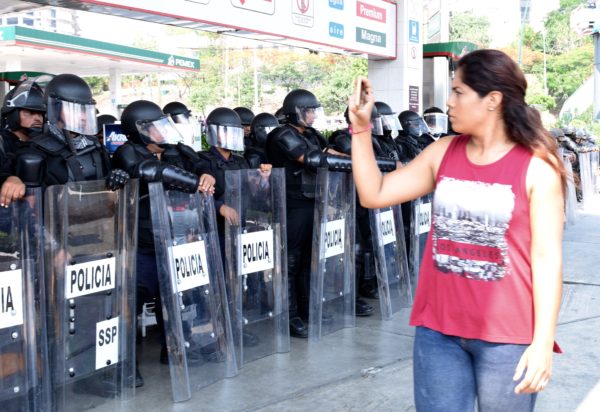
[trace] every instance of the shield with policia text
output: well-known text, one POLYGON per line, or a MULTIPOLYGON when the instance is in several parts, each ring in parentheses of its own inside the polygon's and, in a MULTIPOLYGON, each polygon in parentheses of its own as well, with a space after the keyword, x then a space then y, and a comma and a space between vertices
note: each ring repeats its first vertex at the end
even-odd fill
POLYGON ((346 327, 355 327, 355 284, 354 251, 355 217, 355 191, 351 173, 333 172, 324 169, 319 169, 317 176, 310 283, 309 327, 309 339, 318 340, 323 336, 346 327))
POLYGON ((190 399, 193 392, 223 378, 236 375, 237 371, 228 306, 225 291, 222 261, 216 227, 215 211, 212 197, 195 193, 191 194, 173 190, 164 190, 161 182, 149 183, 151 211, 158 274, 170 371, 173 400, 179 402, 190 399))
POLYGON ((580 173, 581 189, 583 200, 582 202, 585 209, 589 210, 595 202, 596 195, 594 177, 595 172, 592 167, 592 152, 583 152, 578 154, 579 165, 580 173))
POLYGON ((41 189, 29 189, 24 199, 11 203, 8 208, 0 207, 0 404, 3 412, 38 411, 49 410, 49 379, 45 376, 48 372, 44 306, 44 290, 42 240, 41 189))
POLYGON ((73 182, 63 185, 50 186, 46 189, 44 219, 46 249, 45 253, 48 332, 54 408, 61 411, 69 410, 78 411, 100 408, 119 408, 135 394, 135 252, 137 245, 137 216, 138 180, 130 180, 122 190, 108 191, 104 181, 73 182))
POLYGON ((267 172, 262 172, 256 169, 225 171, 226 186, 225 204, 234 209, 238 217, 237 225, 226 222, 225 237, 226 261, 226 285, 238 365, 276 353, 290 351, 287 282, 285 208, 285 180, 284 169, 277 168, 267 172))
POLYGON ((372 234, 378 284, 381 313, 383 319, 391 319, 394 313, 398 312, 401 308, 409 307, 412 303, 412 294, 404 235, 404 227, 400 205, 379 209, 370 209, 369 214, 372 234))
POLYGON ((413 295, 416 288, 420 266, 431 226, 432 216, 432 206, 433 194, 428 194, 412 201, 412 212, 410 230, 409 245, 407 245, 408 257, 408 265, 410 276, 410 282, 413 287, 413 295))

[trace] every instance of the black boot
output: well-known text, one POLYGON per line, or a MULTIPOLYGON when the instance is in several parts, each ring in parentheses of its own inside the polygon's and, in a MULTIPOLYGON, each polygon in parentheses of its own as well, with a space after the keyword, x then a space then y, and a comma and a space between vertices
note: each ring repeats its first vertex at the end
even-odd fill
POLYGON ((374 312, 374 308, 369 304, 363 300, 359 298, 356 299, 355 312, 356 316, 360 317, 364 317, 371 316, 374 312))
POLYGON ((288 295, 289 317, 290 336, 302 338, 308 338, 308 328, 298 314, 297 287, 296 281, 299 275, 300 256, 298 254, 288 253, 288 295))
POLYGON ((290 332, 290 336, 301 338, 308 338, 308 328, 300 317, 297 316, 290 319, 289 322, 290 332))

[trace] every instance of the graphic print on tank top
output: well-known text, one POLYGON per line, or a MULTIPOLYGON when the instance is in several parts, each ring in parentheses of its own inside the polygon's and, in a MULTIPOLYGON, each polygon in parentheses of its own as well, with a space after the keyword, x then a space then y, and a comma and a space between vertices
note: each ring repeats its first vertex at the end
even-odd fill
POLYGON ((489 281, 501 280, 508 273, 509 267, 506 234, 515 204, 515 196, 510 185, 462 180, 443 176, 436 187, 433 211, 433 228, 432 239, 434 266, 443 273, 458 275, 470 279, 489 281))

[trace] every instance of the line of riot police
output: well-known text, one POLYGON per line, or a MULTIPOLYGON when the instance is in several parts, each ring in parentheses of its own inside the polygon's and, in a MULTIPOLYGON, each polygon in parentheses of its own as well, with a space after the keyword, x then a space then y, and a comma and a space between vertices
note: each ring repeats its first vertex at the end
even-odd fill
MULTIPOLYGON (((387 280, 375 281, 377 246, 370 229, 368 210, 358 207, 355 218, 349 149, 352 130, 335 131, 329 142, 312 126, 323 110, 315 96, 307 90, 294 90, 285 97, 278 118, 265 112, 256 116, 247 108, 217 108, 207 116, 205 126, 207 149, 198 151, 183 143, 186 136, 197 136, 200 126, 185 105, 174 101, 163 108, 143 99, 129 104, 121 116, 121 129, 128 140, 111 155, 98 139, 102 126, 117 119, 97 115, 90 87, 79 76, 64 74, 48 79, 29 79, 9 92, 2 107, 2 148, 0 204, 13 213, 29 213, 37 224, 7 218, 2 230, 28 239, 17 254, 7 246, 23 269, 22 281, 34 279, 37 287, 22 288, 22 309, 31 312, 23 319, 48 325, 36 330, 36 339, 24 340, 20 349, 0 335, 0 362, 23 380, 38 377, 24 386, 14 385, 0 394, 15 410, 74 409, 97 406, 88 396, 121 402, 144 382, 135 361, 135 324, 144 303, 154 301, 163 308, 155 311, 161 348, 159 361, 171 367, 172 382, 185 375, 185 384, 173 384, 174 400, 188 400, 191 388, 203 386, 223 376, 233 376, 244 360, 290 349, 284 336, 309 337, 309 330, 337 323, 336 314, 370 316, 374 309, 357 295, 354 279, 342 273, 332 282, 324 272, 352 272, 356 271, 358 290, 366 298, 376 298, 387 280), (105 288, 75 295, 67 292, 68 273, 106 267, 117 278, 105 288), (250 243, 279 246, 272 253, 277 264, 244 271, 235 253, 242 250, 242 236, 257 231, 250 243), (170 260, 196 262, 199 268, 211 268, 203 280, 178 279, 170 260), (327 251, 326 236, 333 223, 346 220, 346 229, 335 225, 339 243, 344 232, 351 243, 338 256, 327 251), (345 296, 340 310, 322 303, 330 290, 345 296), (33 365, 27 375, 11 355, 21 350, 33 365), (45 253, 37 252, 37 245, 45 245, 45 253), (31 392, 16 390, 30 385, 31 392), (202 365, 193 373, 188 367, 202 365), (188 255, 188 244, 196 250, 188 255)), ((425 115, 430 127, 416 113, 405 111, 397 117, 386 103, 378 102, 372 116, 373 142, 381 172, 390 171, 414 158, 422 149, 446 131, 447 118, 439 109, 425 115)), ((418 221, 430 198, 404 206, 396 219, 405 237, 399 250, 414 277, 427 225, 418 221)), ((394 223, 388 219, 386 236, 394 223)), ((198 268, 193 274, 206 274, 198 268)))

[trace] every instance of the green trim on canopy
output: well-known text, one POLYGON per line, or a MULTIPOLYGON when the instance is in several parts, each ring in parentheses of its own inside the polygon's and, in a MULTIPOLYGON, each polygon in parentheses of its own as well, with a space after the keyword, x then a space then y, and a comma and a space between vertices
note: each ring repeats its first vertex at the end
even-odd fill
POLYGON ((479 48, 476 44, 469 42, 456 41, 456 42, 437 43, 423 44, 423 57, 428 58, 441 56, 457 60, 464 55, 479 48))
POLYGON ((17 45, 24 45, 71 51, 86 54, 98 55, 114 59, 131 61, 152 64, 160 66, 168 66, 179 69, 194 71, 200 71, 200 60, 176 55, 162 53, 126 46, 74 36, 17 26, 5 26, 0 28, 0 44, 5 42, 17 45))

